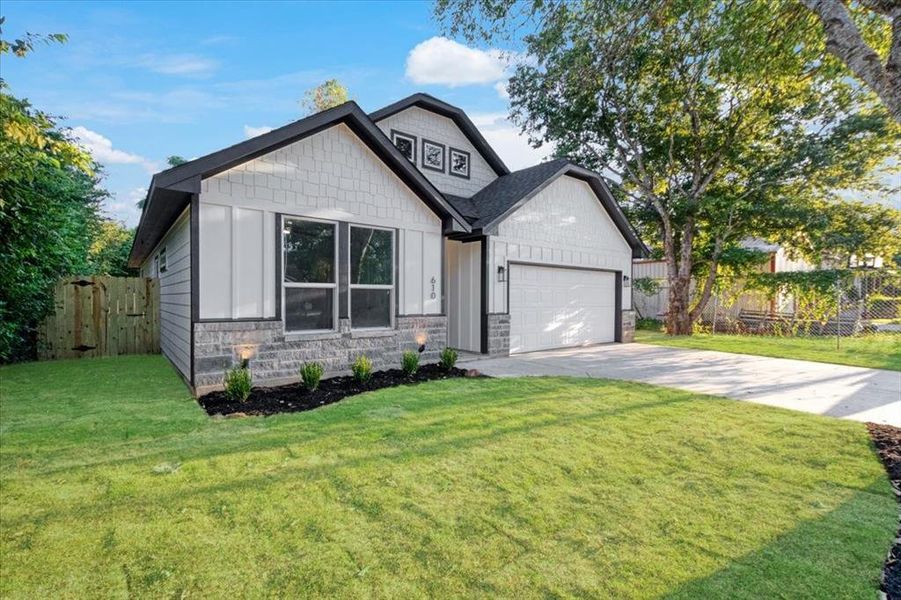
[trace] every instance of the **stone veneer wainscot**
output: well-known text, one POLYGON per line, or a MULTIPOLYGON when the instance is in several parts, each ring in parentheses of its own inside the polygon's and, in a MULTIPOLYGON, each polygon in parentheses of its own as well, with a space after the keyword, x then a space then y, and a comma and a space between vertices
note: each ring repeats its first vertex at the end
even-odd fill
POLYGON ((250 355, 249 362, 255 385, 282 383, 299 380, 299 370, 302 364, 309 361, 316 361, 323 365, 326 377, 349 374, 351 365, 359 355, 365 354, 372 360, 375 371, 399 367, 402 351, 418 349, 420 337, 424 335, 426 348, 420 357, 421 364, 438 362, 440 352, 446 345, 447 320, 445 315, 403 316, 396 318, 395 329, 351 332, 349 319, 339 319, 339 332, 320 334, 285 334, 282 322, 273 320, 195 323, 195 387, 198 393, 221 388, 224 371, 240 363, 242 354, 250 355))

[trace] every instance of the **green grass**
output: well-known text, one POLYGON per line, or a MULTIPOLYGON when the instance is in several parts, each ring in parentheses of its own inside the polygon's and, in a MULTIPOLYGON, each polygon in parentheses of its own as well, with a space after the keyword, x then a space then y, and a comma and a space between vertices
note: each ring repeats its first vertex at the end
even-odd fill
POLYGON ((635 334, 635 342, 675 347, 718 351, 803 360, 901 371, 901 334, 873 334, 855 337, 843 337, 837 349, 835 337, 791 337, 712 334, 698 334, 674 337, 657 331, 637 330, 635 334))
POLYGON ((630 383, 584 379, 452 380, 361 395, 312 412, 268 418, 208 419, 161 357, 124 358, 25 364, 1 369, 0 597, 475 597, 874 598, 881 566, 897 524, 897 505, 862 424, 630 383))

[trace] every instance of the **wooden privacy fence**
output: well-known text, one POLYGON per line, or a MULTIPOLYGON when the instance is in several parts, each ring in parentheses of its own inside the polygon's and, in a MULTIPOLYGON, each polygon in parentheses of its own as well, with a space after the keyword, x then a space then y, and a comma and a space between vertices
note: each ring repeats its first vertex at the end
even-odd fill
POLYGON ((40 360, 156 353, 160 346, 159 288, 157 280, 148 278, 95 276, 68 278, 59 281, 54 288, 54 312, 39 325, 38 355, 40 360))

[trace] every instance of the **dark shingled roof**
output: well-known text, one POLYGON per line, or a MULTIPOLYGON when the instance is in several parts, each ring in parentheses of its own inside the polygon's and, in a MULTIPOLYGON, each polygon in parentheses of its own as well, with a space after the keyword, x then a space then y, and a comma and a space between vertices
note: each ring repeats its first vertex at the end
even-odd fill
POLYGON ((569 162, 564 159, 557 159, 514 172, 496 179, 490 184, 478 192, 471 200, 477 209, 479 218, 472 222, 473 228, 481 228, 489 224, 505 213, 517 203, 542 184, 553 178, 569 162))
POLYGON ((479 219, 479 212, 472 198, 463 197, 449 194, 444 194, 445 198, 470 224, 479 219))

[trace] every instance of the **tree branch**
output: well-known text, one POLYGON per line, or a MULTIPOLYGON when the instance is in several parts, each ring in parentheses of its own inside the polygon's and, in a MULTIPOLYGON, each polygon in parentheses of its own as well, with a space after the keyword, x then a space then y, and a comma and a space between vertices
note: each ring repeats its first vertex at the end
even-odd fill
POLYGON ((866 43, 844 4, 839 0, 800 0, 804 5, 818 16, 823 26, 827 40, 826 47, 828 51, 844 62, 846 66, 880 98, 895 120, 901 123, 901 4, 875 0, 865 3, 866 6, 892 18, 893 37, 888 62, 883 66, 878 53, 866 43))

